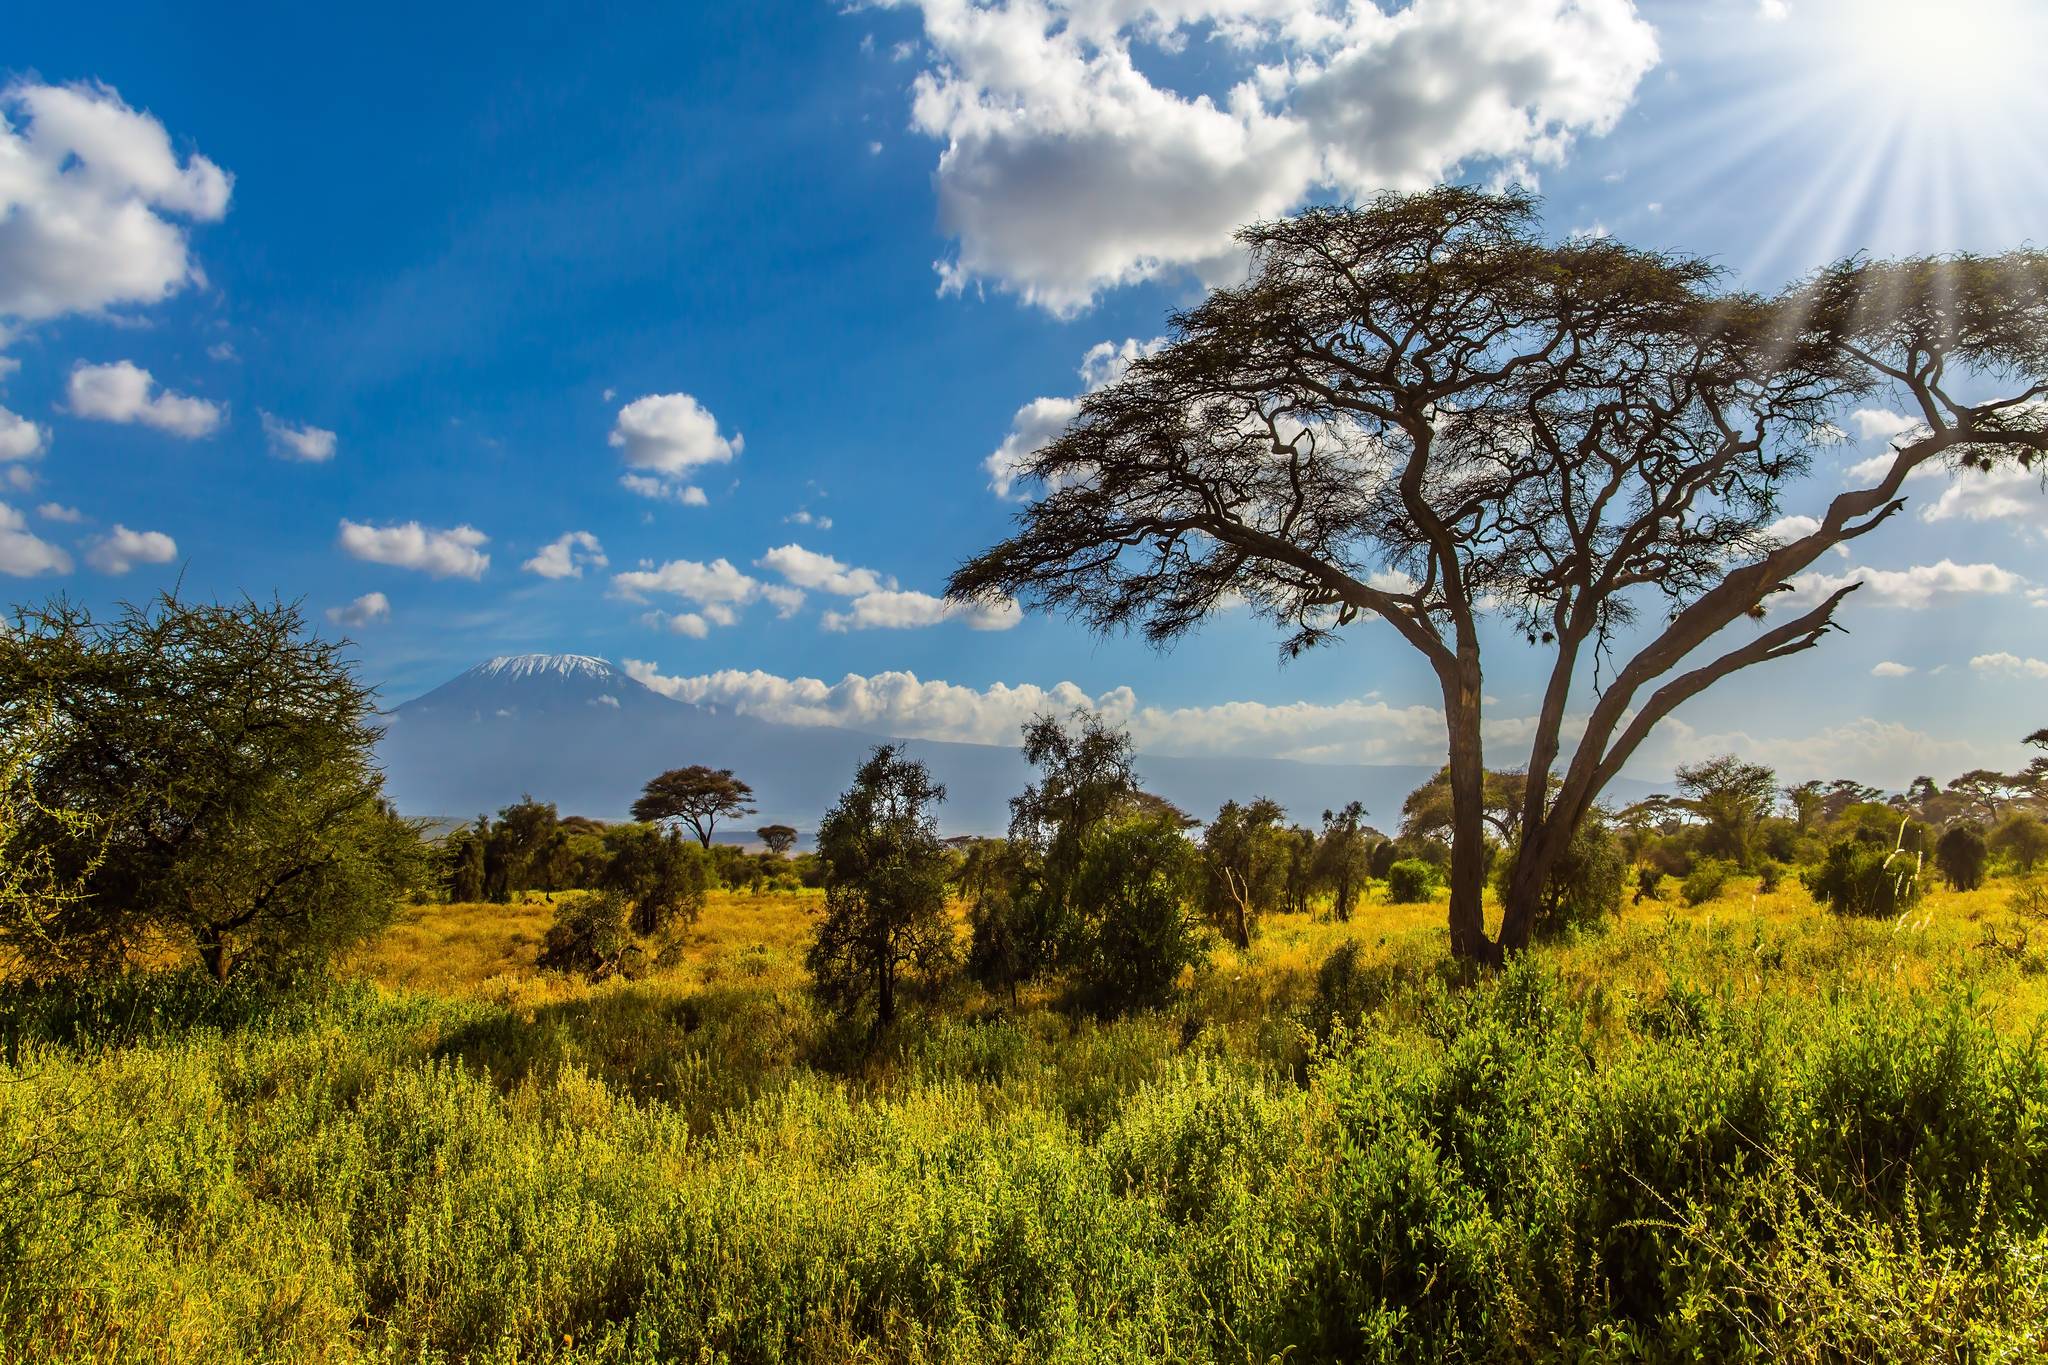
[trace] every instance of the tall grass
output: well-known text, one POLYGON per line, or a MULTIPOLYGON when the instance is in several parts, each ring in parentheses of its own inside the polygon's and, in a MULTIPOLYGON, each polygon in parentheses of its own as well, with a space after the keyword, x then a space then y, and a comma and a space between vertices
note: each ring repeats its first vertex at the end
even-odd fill
MULTIPOLYGON (((1492 979, 1462 981, 1429 918, 1376 906, 1348 926, 1281 917, 1249 955, 1220 955, 1170 1009, 1111 1021, 955 992, 929 1001, 876 1046, 837 1031, 802 990, 800 902, 717 904, 655 977, 592 986, 536 973, 482 935, 467 979, 451 968, 431 991, 364 978, 310 984, 280 1005, 161 975, 76 993, 10 991, 0 1016, 0 1359, 224 1360, 1203 1361, 1633 1359, 2033 1360, 2048 1354, 2048 1086, 2040 957, 1978 947, 2006 918, 2001 888, 1928 900, 1914 924, 1850 924, 1744 886, 1695 911, 1642 906, 1620 925, 1538 951, 1492 979)), ((436 915, 362 965, 390 982, 433 955, 436 915)), ((445 916, 450 936, 482 932, 477 911, 445 916)))

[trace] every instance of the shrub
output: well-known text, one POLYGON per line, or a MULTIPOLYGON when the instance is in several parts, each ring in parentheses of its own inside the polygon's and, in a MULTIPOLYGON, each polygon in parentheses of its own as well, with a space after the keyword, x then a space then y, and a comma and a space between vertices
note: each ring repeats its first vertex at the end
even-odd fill
POLYGON ((1946 881, 1956 891, 1970 891, 1982 885, 1988 853, 1987 842, 1982 832, 1974 825, 1957 825, 1945 831, 1936 845, 1935 862, 1946 881))
POLYGON ((680 832, 646 824, 626 824, 607 828, 603 836, 606 858, 597 886, 631 908, 633 931, 648 936, 677 923, 686 926, 694 922, 701 910, 711 875, 710 859, 699 846, 684 839, 680 832))
POLYGON ((2048 823, 2022 812, 2013 812, 2002 819, 1992 832, 1988 841, 1989 847, 2006 859, 2021 873, 2031 872, 2036 864, 2048 859, 2048 823))
POLYGON ((1737 870, 1733 863, 1717 858, 1701 858, 1684 877, 1681 887, 1681 894, 1687 906, 1696 906, 1718 897, 1737 870))
POLYGON ((1442 871, 1437 865, 1418 859, 1409 858, 1396 861, 1389 866, 1386 877, 1390 902, 1397 904, 1413 904, 1429 901, 1442 882, 1442 871))
POLYGON ((1773 860, 1766 860, 1760 864, 1758 870, 1759 884, 1758 889, 1761 894, 1770 894, 1776 891, 1781 883, 1785 868, 1781 863, 1773 860))
POLYGON ((1637 904, 1646 899, 1660 899, 1660 887, 1665 875, 1663 868, 1650 864, 1645 864, 1637 867, 1637 880, 1634 900, 1637 904))
POLYGON ((1845 838, 1831 844, 1824 862, 1802 874, 1802 879, 1813 897, 1839 914, 1866 917, 1889 917, 1901 913, 1916 903, 1922 891, 1918 855, 1899 849, 1887 849, 1856 838, 1845 838))
POLYGON ((1199 856, 1173 820, 1135 818, 1107 826, 1089 835, 1076 888, 1090 939, 1081 958, 1081 983, 1085 994, 1099 1006, 1117 1012, 1166 1002, 1185 967, 1197 965, 1206 954, 1206 941, 1190 915, 1188 906, 1200 883, 1199 856))
MULTIPOLYGON (((1618 840, 1603 822, 1588 819, 1575 830, 1570 844, 1550 872, 1534 922, 1534 932, 1538 937, 1553 936, 1568 929, 1597 923, 1620 909, 1628 868, 1618 840)), ((1516 863, 1516 850, 1508 849, 1496 860, 1493 879, 1497 892, 1504 897, 1516 863)))
POLYGON ((637 967, 640 954, 627 928, 627 903, 613 891, 600 892, 567 898, 558 903, 554 922, 545 934, 537 962, 545 970, 581 973, 596 981, 637 967))

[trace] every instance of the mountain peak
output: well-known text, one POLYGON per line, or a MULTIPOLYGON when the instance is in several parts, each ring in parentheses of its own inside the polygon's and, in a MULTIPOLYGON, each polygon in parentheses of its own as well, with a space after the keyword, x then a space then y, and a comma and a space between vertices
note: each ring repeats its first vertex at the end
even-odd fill
POLYGON ((468 677, 512 681, 542 678, 570 678, 608 681, 622 676, 609 661, 599 657, 576 654, 530 653, 495 657, 468 670, 468 677))

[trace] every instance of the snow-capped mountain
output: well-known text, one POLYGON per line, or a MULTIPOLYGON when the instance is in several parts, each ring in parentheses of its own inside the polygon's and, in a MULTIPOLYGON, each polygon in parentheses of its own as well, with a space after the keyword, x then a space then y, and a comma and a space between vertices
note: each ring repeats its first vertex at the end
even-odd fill
MULTIPOLYGON (((527 654, 491 659, 389 713, 380 751, 392 800, 407 814, 465 819, 531 795, 570 813, 605 819, 623 818, 646 780, 664 770, 692 764, 731 768, 754 788, 760 810, 733 830, 735 836, 772 821, 812 830, 869 751, 888 737, 832 728, 789 725, 681 702, 656 693, 601 658, 569 654, 527 654)), ((1206 819, 1228 798, 1274 797, 1301 823, 1315 823, 1323 811, 1360 799, 1373 822, 1390 831, 1398 822, 1401 799, 1432 772, 1419 765, 1333 765, 1258 758, 1191 758, 1140 754, 1137 768, 1147 788, 1206 819)), ((1015 747, 909 740, 904 744, 949 790, 939 818, 948 834, 999 833, 1008 825, 1007 803, 1033 776, 1015 747)))

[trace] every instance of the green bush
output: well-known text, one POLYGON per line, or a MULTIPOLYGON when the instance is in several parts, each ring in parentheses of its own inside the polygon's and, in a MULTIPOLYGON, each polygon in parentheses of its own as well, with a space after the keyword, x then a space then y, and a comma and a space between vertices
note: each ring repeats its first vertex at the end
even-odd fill
POLYGON ((1696 862, 1681 884, 1681 894, 1687 906, 1697 906, 1718 897, 1738 870, 1734 864, 1718 858, 1702 858, 1696 862))
POLYGON ((581 973, 595 980, 636 968, 641 953, 629 932, 627 903, 614 892, 605 889, 592 894, 566 897, 558 903, 554 920, 544 937, 537 964, 545 970, 581 973))
POLYGON ((1893 850, 1852 837, 1832 843, 1822 864, 1803 873, 1801 877, 1812 896, 1838 914, 1863 917, 1890 917, 1904 912, 1917 902, 1922 892, 1918 855, 1904 850, 1893 850))
MULTIPOLYGON (((1569 846, 1551 870, 1534 923, 1537 937, 1551 937, 1571 928, 1597 924, 1619 910, 1629 869, 1620 844, 1606 824, 1590 819, 1575 830, 1569 846)), ((1504 896, 1515 867, 1516 849, 1505 849, 1495 862, 1493 880, 1497 895, 1504 896)))
POLYGON ((1388 867, 1386 878, 1390 903, 1410 904, 1428 902, 1442 883, 1442 870, 1435 864, 1418 859, 1409 858, 1395 861, 1388 867))
POLYGON ((1775 892, 1781 884, 1785 869, 1781 863, 1773 860, 1766 860, 1758 866, 1758 889, 1761 894, 1770 894, 1775 892))
POLYGON ((1647 863, 1638 866, 1636 873, 1636 889, 1634 899, 1637 904, 1646 899, 1656 900, 1660 898, 1660 888, 1666 874, 1661 867, 1647 863))
POLYGON ((1088 835, 1076 888, 1076 901, 1082 908, 1086 941, 1080 964, 1080 986, 1094 1005, 1114 1012, 1165 1003, 1185 968, 1199 964, 1207 955, 1207 939, 1189 909, 1200 887, 1200 857, 1173 819, 1137 817, 1109 824, 1088 835))
POLYGON ((1959 891, 1975 890, 1982 885, 1988 854, 1987 842, 1982 831, 1972 825, 1957 825, 1946 830, 1935 846, 1935 863, 1950 887, 1959 891))

